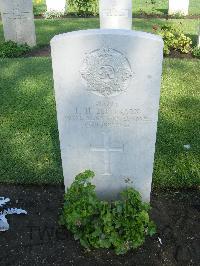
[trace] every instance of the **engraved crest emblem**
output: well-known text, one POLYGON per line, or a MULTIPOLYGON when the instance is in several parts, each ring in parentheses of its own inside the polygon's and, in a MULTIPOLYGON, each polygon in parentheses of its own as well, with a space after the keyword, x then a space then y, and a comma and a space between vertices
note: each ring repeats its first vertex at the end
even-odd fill
POLYGON ((84 81, 88 91, 100 96, 108 97, 110 96, 114 96, 126 91, 129 85, 133 75, 130 64, 127 58, 120 52, 114 49, 108 48, 101 48, 103 49, 98 49, 91 52, 86 55, 83 62, 80 72, 83 80, 84 81))

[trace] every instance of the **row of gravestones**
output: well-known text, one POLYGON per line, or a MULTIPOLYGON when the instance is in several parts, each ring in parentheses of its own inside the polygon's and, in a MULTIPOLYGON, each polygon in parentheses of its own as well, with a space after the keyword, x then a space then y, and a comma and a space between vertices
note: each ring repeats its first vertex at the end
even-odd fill
MULTIPOLYGON (((98 195, 102 198, 114 199, 118 197, 120 191, 128 186, 132 186, 139 191, 145 201, 150 201, 150 196, 155 147, 158 115, 163 54, 163 42, 160 36, 138 31, 119 29, 98 29, 72 32, 55 36, 51 42, 53 72, 59 135, 65 188, 69 187, 76 175, 86 169, 92 169, 96 174, 94 181, 98 195)), ((32 0, 1 0, 3 11, 3 22, 7 21, 9 26, 14 16, 18 28, 22 27, 27 39, 33 27, 32 0)), ((116 25, 110 13, 110 3, 106 2, 109 7, 104 8, 101 24, 108 28, 118 27, 129 28, 132 23, 131 6, 125 7, 121 5, 120 15, 115 13, 116 25)))
MULTIPOLYGON (((188 15, 189 5, 189 0, 169 0, 169 9, 168 11, 169 15, 179 13, 183 15, 188 15)), ((116 9, 116 5, 121 6, 127 6, 132 5, 132 0, 126 0, 122 1, 116 0, 100 0, 100 5, 104 6, 107 5, 111 6, 110 11, 107 10, 107 12, 114 14, 119 11, 116 9), (113 6, 114 8, 114 9, 112 8, 113 6)), ((65 13, 66 7, 66 0, 46 0, 47 10, 48 11, 56 11, 61 13, 65 13)))
MULTIPOLYGON (((33 11, 32 0, 0 0, 0 6, 3 23, 5 41, 10 40, 14 41, 18 43, 26 43, 31 47, 36 45, 36 40, 34 20, 33 11)), ((100 0, 100 28, 102 29, 106 28, 127 29, 132 29, 132 0, 126 0, 122 1, 120 0, 110 1, 104 0, 100 0)), ((61 9, 63 8, 62 3, 64 3, 67 1, 63 0, 61 2, 52 0, 48 0, 49 6, 49 10, 55 9, 56 7, 61 9)), ((180 3, 185 2, 183 1, 179 1, 180 3)), ((198 43, 200 46, 200 39, 198 43)))

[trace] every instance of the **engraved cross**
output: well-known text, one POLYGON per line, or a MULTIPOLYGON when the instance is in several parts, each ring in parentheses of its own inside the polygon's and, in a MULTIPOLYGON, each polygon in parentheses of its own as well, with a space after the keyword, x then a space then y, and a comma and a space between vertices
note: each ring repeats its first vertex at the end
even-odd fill
POLYGON ((104 157, 104 173, 101 175, 108 176, 112 175, 111 170, 110 162, 111 160, 111 153, 116 152, 123 152, 124 150, 124 145, 121 146, 123 147, 110 147, 110 141, 109 136, 104 133, 103 134, 103 140, 104 144, 103 147, 92 147, 92 145, 90 150, 93 152, 102 152, 104 157))

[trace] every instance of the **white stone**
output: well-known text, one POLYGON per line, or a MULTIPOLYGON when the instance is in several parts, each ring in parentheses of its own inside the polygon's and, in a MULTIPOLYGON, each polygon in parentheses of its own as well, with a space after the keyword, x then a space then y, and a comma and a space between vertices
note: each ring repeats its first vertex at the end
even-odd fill
POLYGON ((189 0, 169 0, 169 7, 168 14, 170 15, 179 14, 184 15, 188 15, 189 5, 189 0))
POLYGON ((200 49, 200 24, 199 26, 199 30, 198 35, 197 45, 200 49))
POLYGON ((54 37, 51 41, 53 71, 59 133, 65 188, 69 187, 77 174, 87 169, 93 170, 96 174, 94 181, 99 196, 103 198, 115 198, 121 190, 129 185, 134 187, 141 192, 144 200, 149 201, 150 197, 157 126, 163 53, 163 42, 161 37, 148 33, 125 30, 86 30, 62 34, 54 37))
POLYGON ((46 0, 47 12, 59 12, 64 14, 65 13, 66 5, 66 0, 46 0))
POLYGON ((27 43, 30 46, 35 46, 36 44, 35 27, 34 22, 33 9, 32 0, 0 0, 1 12, 1 13, 3 24, 4 33, 5 41, 9 41, 10 40, 15 42, 21 44, 27 43))
POLYGON ((132 29, 132 0, 104 0, 100 0, 99 3, 100 24, 100 28, 103 29, 132 29))

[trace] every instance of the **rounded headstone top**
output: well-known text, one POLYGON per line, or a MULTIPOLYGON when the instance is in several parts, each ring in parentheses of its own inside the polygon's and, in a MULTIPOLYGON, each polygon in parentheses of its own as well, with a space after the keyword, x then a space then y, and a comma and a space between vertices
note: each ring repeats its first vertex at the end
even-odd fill
POLYGON ((130 30, 118 29, 89 29, 91 30, 86 30, 74 31, 57 35, 56 35, 52 38, 50 43, 52 44, 56 42, 62 41, 63 39, 73 37, 71 38, 77 37, 81 37, 95 35, 116 35, 125 36, 136 37, 146 39, 151 39, 152 41, 156 41, 161 43, 159 44, 165 45, 161 36, 150 33, 139 31, 130 30))

